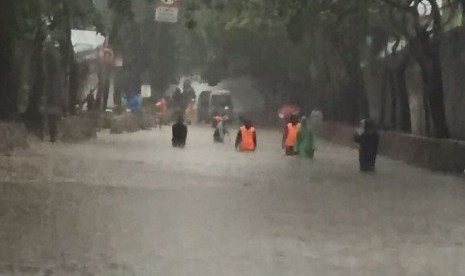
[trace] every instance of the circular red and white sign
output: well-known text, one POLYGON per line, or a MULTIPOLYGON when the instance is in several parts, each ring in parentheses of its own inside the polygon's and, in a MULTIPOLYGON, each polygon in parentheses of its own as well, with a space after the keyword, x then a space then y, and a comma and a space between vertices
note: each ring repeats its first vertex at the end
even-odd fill
POLYGON ((107 63, 112 63, 114 60, 114 54, 112 49, 108 47, 104 46, 100 46, 99 48, 98 46, 97 52, 99 59, 107 63))

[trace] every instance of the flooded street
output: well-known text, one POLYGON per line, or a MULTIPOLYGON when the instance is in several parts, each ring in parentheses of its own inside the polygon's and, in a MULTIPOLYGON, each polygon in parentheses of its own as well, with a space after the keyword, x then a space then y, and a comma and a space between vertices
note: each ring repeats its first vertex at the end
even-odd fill
POLYGON ((315 161, 285 157, 280 147, 281 133, 258 129, 258 153, 243 154, 233 151, 234 137, 224 145, 213 145, 211 129, 191 126, 187 146, 184 150, 171 149, 169 128, 122 135, 99 134, 99 139, 76 145, 33 143, 31 149, 13 158, 0 157, 0 275, 82 275, 193 276, 368 275, 463 275, 465 271, 465 181, 461 178, 436 174, 383 158, 379 160, 377 173, 364 175, 358 172, 357 151, 319 141, 315 161))

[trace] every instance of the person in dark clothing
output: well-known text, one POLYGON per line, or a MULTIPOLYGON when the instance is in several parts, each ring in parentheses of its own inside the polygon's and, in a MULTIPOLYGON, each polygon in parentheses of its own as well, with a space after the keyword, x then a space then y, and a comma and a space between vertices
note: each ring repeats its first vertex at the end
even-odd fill
POLYGON ((172 98, 173 108, 182 108, 183 104, 184 104, 184 100, 181 89, 178 88, 177 87, 172 95, 172 98))
POLYGON ((181 117, 179 117, 177 123, 172 126, 172 146, 178 148, 184 148, 186 144, 187 135, 188 133, 188 129, 186 125, 184 123, 184 119, 181 117))
POLYGON ((380 139, 378 131, 376 130, 375 123, 371 120, 367 119, 367 120, 362 121, 362 130, 358 132, 355 136, 355 142, 360 144, 359 152, 359 156, 360 170, 363 172, 371 172, 375 170, 375 165, 376 159, 378 152, 379 141, 380 139))
POLYGON ((256 150, 257 146, 257 141, 256 130, 254 126, 253 128, 252 122, 248 120, 244 120, 243 126, 241 126, 239 131, 238 131, 235 144, 235 148, 240 151, 245 152, 251 152, 256 150))
POLYGON ((181 89, 177 88, 176 88, 172 96, 172 108, 173 110, 172 119, 175 119, 180 117, 184 117, 184 112, 183 108, 184 104, 184 97, 183 97, 181 89))
POLYGON ((96 108, 94 91, 96 90, 94 89, 92 89, 89 93, 86 98, 81 104, 81 106, 82 106, 87 103, 87 110, 90 111, 94 110, 96 108))

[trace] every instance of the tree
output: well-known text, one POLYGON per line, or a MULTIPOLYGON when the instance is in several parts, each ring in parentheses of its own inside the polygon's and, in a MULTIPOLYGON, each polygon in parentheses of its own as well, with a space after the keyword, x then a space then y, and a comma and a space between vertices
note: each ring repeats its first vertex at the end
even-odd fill
MULTIPOLYGON (((2 22, 0 28, 2 39, 2 47, 1 56, 2 72, 6 72, 0 78, 2 99, 0 99, 1 111, 0 118, 17 117, 18 113, 26 112, 26 118, 33 121, 39 118, 40 99, 43 93, 44 80, 42 76, 43 60, 41 56, 45 39, 50 37, 60 45, 60 57, 66 77, 73 85, 67 85, 69 91, 64 91, 65 95, 69 95, 70 111, 74 109, 77 85, 73 48, 71 42, 71 27, 87 27, 91 25, 98 26, 99 22, 92 0, 80 0, 76 1, 66 0, 42 0, 34 1, 20 0, 12 1, 8 0, 0 2, 2 22), (17 109, 19 104, 22 110, 17 109)), ((31 126, 36 124, 31 122, 31 126)))
MULTIPOLYGON (((207 41, 215 53, 206 58, 206 72, 212 72, 215 79, 219 79, 218 74, 218 61, 222 62, 220 71, 230 76, 239 73, 254 76, 268 94, 277 93, 299 102, 313 100, 308 106, 323 106, 327 115, 336 119, 354 122, 368 115, 368 103, 366 98, 361 69, 362 58, 361 47, 365 42, 367 30, 367 11, 362 8, 368 1, 344 1, 336 4, 319 1, 280 1, 263 0, 259 1, 236 1, 232 2, 210 1, 197 9, 203 15, 212 10, 219 15, 209 22, 200 22, 197 27, 209 29, 207 41), (296 90, 304 90, 299 93, 291 93, 296 90), (213 65, 216 69, 207 69, 213 65), (327 93, 320 92, 330 90, 332 91, 327 93), (221 2, 220 9, 216 6, 221 2)), ((265 99, 269 96, 265 93, 265 99)))
POLYGON ((154 89, 158 92, 164 91, 172 81, 174 79, 178 78, 179 72, 178 59, 177 57, 180 52, 178 46, 177 26, 173 24, 159 23, 153 20, 154 12, 147 12, 154 10, 154 1, 140 0, 131 1, 121 0, 109 0, 108 4, 108 8, 111 13, 109 27, 109 42, 116 52, 124 57, 124 66, 118 74, 118 79, 124 79, 124 82, 118 82, 116 99, 120 99, 123 93, 128 93, 134 91, 138 91, 142 83, 151 84, 154 89))
POLYGON ((0 37, 1 41, 0 46, 0 71, 2 72, 0 75, 0 119, 10 119, 12 115, 17 114, 17 105, 15 77, 13 73, 15 69, 14 59, 15 55, 15 38, 16 36, 15 29, 17 25, 17 21, 15 20, 17 8, 17 4, 15 0, 8 0, 6 1, 0 1, 0 37))
MULTIPOLYGON (((385 4, 385 8, 391 8, 395 10, 395 14, 391 18, 398 27, 394 30, 407 42, 407 46, 410 54, 419 65, 421 69, 424 86, 424 96, 427 103, 427 107, 431 112, 431 116, 437 138, 449 138, 450 134, 447 123, 444 100, 444 92, 442 76, 442 69, 440 51, 441 43, 444 32, 444 20, 441 14, 441 6, 439 1, 433 0, 409 0, 405 1, 397 0, 380 0, 385 4)), ((448 4, 443 7, 453 8, 452 1, 444 1, 448 4)))

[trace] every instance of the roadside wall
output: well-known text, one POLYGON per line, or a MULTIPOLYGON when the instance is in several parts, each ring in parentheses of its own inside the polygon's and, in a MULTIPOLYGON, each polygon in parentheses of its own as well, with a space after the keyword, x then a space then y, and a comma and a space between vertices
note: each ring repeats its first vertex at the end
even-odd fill
MULTIPOLYGON (((396 160, 400 160, 412 165, 436 171, 456 173, 462 174, 465 169, 465 142, 453 140, 441 140, 418 136, 394 132, 381 132, 380 150, 380 154, 396 160)), ((356 128, 336 123, 326 122, 317 128, 317 134, 326 140, 336 143, 352 147, 357 147, 353 140, 356 128)))
POLYGON ((128 113, 124 113, 122 114, 113 116, 109 118, 109 126, 111 134, 120 134, 126 132, 131 133, 139 131, 145 129, 149 129, 155 127, 155 116, 149 113, 142 113, 138 114, 128 113))
POLYGON ((96 138, 99 124, 99 120, 97 118, 73 116, 62 119, 59 124, 59 140, 65 142, 69 143, 85 141, 91 139, 96 138))
POLYGON ((27 134, 26 129, 24 125, 19 123, 12 123, 0 122, 0 155, 9 156, 13 154, 17 149, 23 149, 28 147, 27 134))

